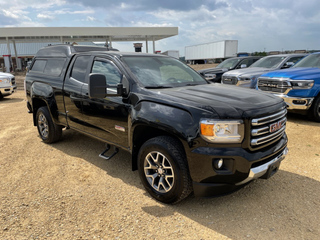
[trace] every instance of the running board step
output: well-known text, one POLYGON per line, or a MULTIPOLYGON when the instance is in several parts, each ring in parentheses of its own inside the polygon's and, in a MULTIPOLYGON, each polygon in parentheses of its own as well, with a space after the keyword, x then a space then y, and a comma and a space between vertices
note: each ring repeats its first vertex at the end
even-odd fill
POLYGON ((108 147, 100 154, 99 153, 99 157, 100 157, 106 160, 109 160, 116 155, 119 151, 119 149, 115 147, 114 146, 114 151, 110 156, 106 156, 105 153, 106 153, 110 150, 110 146, 109 144, 105 145, 108 147))

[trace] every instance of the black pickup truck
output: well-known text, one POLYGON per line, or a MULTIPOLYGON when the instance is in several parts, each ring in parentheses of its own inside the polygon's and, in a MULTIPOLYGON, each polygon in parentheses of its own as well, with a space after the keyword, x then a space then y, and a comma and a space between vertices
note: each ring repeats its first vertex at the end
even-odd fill
POLYGON ((164 203, 178 203, 193 192, 196 196, 208 196, 224 194, 238 189, 254 179, 261 178, 268 178, 274 174, 287 153, 286 118, 286 106, 282 99, 270 94, 224 85, 209 83, 191 68, 176 59, 160 55, 108 51, 104 48, 83 46, 57 45, 40 49, 33 60, 25 80, 25 87, 29 112, 33 114, 33 121, 43 141, 49 144, 58 141, 62 135, 62 128, 72 129, 96 138, 106 143, 106 148, 99 156, 109 160, 121 149, 132 153, 132 170, 138 170, 142 183, 151 196, 164 203))

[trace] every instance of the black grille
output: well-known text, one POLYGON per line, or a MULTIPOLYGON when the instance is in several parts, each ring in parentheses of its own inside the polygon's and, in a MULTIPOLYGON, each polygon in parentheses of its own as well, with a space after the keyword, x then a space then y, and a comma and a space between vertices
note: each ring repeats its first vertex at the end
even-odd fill
POLYGON ((15 83, 15 78, 12 78, 11 81, 12 85, 16 84, 15 83))
POLYGON ((287 111, 285 108, 280 111, 274 113, 267 116, 263 116, 258 118, 255 118, 251 120, 251 137, 250 144, 252 148, 259 148, 267 146, 273 143, 278 140, 284 135, 285 131, 287 118, 286 117, 287 111))
POLYGON ((264 78, 259 78, 258 84, 258 88, 263 91, 265 91, 277 93, 284 93, 289 89, 291 88, 291 85, 289 81, 283 80, 274 79, 264 78))

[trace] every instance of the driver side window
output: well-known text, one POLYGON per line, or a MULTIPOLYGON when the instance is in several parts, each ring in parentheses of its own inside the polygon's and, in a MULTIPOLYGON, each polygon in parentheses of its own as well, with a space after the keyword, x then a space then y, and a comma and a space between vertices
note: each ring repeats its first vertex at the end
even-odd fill
POLYGON ((91 73, 97 73, 105 75, 108 84, 110 84, 115 85, 120 83, 121 81, 121 75, 117 68, 110 62, 95 60, 92 68, 91 73))
POLYGON ((245 59, 239 64, 238 68, 242 68, 243 65, 246 65, 247 68, 250 64, 249 63, 249 59, 245 59))

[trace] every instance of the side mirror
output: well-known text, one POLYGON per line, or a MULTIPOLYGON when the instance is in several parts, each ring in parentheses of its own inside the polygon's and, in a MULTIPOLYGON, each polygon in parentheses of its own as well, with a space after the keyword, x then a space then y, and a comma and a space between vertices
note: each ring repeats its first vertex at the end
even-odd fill
POLYGON ((247 68, 247 65, 245 64, 241 64, 241 68, 247 68))
POLYGON ((283 68, 289 68, 293 66, 294 64, 294 62, 288 62, 284 64, 283 68))
POLYGON ((129 82, 125 76, 123 75, 122 83, 111 85, 107 84, 107 80, 104 74, 92 73, 89 76, 89 85, 88 83, 89 97, 92 98, 104 98, 107 96, 120 96, 128 94, 129 84, 129 82))
POLYGON ((121 88, 122 94, 127 95, 128 95, 130 87, 129 81, 128 80, 124 74, 122 77, 122 84, 120 84, 122 89, 121 88))
POLYGON ((88 85, 89 97, 92 98, 105 98, 107 93, 106 90, 107 87, 106 82, 106 78, 105 76, 101 74, 91 73, 89 76, 89 81, 88 85))

